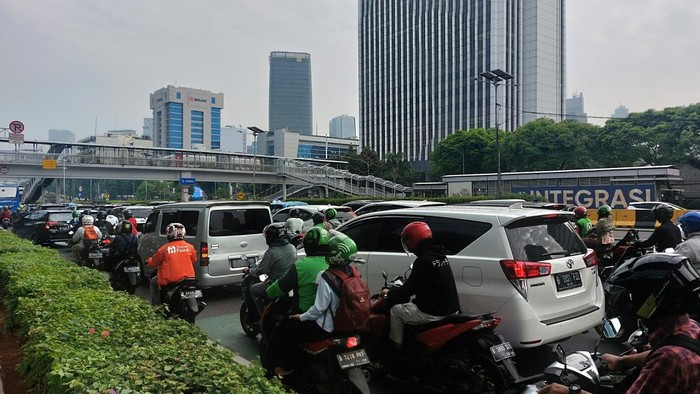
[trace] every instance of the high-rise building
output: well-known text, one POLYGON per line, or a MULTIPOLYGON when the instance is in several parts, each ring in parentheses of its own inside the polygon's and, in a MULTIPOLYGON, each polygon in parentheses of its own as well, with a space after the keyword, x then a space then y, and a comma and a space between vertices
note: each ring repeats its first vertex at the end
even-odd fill
POLYGON ((565 99, 565 119, 570 119, 579 121, 583 123, 588 123, 588 119, 584 109, 584 99, 582 93, 574 93, 573 97, 565 99))
POLYGON ((143 124, 143 138, 148 139, 153 139, 153 129, 154 119, 152 118, 143 118, 144 123, 143 124))
POLYGON ((310 54, 304 53, 275 51, 270 53, 269 102, 269 131, 284 129, 307 135, 313 135, 312 120, 312 86, 310 54))
POLYGON ((342 115, 331 119, 329 126, 329 131, 330 137, 336 138, 351 139, 357 139, 355 117, 344 114, 342 115))
POLYGON ((379 0, 359 0, 359 43, 360 135, 362 146, 374 149, 382 157, 391 152, 404 152, 411 163, 419 169, 426 169, 429 155, 438 142, 456 131, 499 126, 500 130, 511 130, 539 116, 549 116, 559 121, 564 108, 565 88, 565 73, 564 0, 516 0, 484 1, 462 0, 438 1, 425 0, 386 2, 379 0), (497 85, 485 82, 481 73, 499 69, 514 77, 497 85))
POLYGON ((629 117, 629 109, 623 105, 621 105, 615 109, 613 115, 612 113, 612 118, 625 118, 629 117))
POLYGON ((69 130, 49 129, 48 134, 48 140, 53 142, 57 142, 74 143, 75 141, 75 133, 69 130))
POLYGON ((223 93, 213 93, 209 91, 169 85, 150 95, 150 107, 153 111, 153 146, 160 147, 186 149, 196 149, 215 150, 221 148, 221 111, 224 106, 223 93))

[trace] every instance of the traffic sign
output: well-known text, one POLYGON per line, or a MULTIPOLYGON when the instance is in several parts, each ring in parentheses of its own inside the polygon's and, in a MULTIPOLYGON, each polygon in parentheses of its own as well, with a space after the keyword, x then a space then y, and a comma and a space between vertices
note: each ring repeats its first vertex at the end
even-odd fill
POLYGON ((10 134, 9 135, 9 143, 19 144, 23 144, 24 142, 24 135, 22 134, 16 133, 12 133, 10 134))
POLYGON ((15 120, 10 123, 9 128, 10 132, 16 134, 21 134, 24 130, 24 126, 22 122, 20 121, 15 120))
POLYGON ((243 191, 239 191, 236 195, 237 200, 244 200, 246 196, 246 195, 243 191))
POLYGON ((181 176, 179 183, 181 185, 194 185, 196 182, 196 178, 182 178, 181 176))
POLYGON ((9 173, 9 168, 4 166, 2 167, 0 167, 0 174, 5 174, 9 173))
POLYGON ((57 169, 57 161, 54 159, 43 159, 42 162, 42 169, 57 169))
POLYGON ((83 190, 83 189, 82 185, 79 185, 78 190, 80 192, 84 191, 83 190))

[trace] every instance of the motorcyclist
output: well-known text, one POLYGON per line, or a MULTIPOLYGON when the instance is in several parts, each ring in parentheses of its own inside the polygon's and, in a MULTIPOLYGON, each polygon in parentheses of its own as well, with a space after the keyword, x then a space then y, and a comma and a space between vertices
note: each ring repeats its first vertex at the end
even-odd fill
MULTIPOLYGON (((283 276, 296 260, 296 248, 290 244, 285 225, 281 223, 272 223, 264 228, 263 235, 266 241, 268 248, 259 264, 255 267, 249 268, 244 268, 244 273, 248 273, 254 277, 264 274, 268 275, 269 281, 274 281, 283 276)), ((265 304, 266 296, 267 282, 254 283, 250 288, 250 295, 257 309, 258 313, 262 313, 265 304)))
POLYGON ((79 222, 80 212, 78 212, 77 208, 78 207, 74 205, 72 208, 71 215, 72 218, 71 223, 73 225, 79 222))
POLYGON ((391 291, 387 289, 382 290, 382 294, 388 298, 388 303, 392 304, 400 300, 416 295, 412 302, 394 305, 390 311, 391 319, 389 336, 398 350, 402 350, 404 335, 404 324, 417 325, 442 319, 450 315, 460 312, 460 308, 457 290, 450 264, 442 248, 434 244, 431 230, 427 223, 416 221, 406 225, 401 234, 401 242, 405 251, 416 255, 411 274, 402 287, 391 291))
POLYGON ((575 217, 575 223, 577 232, 581 238, 585 238, 591 230, 593 226, 591 220, 587 216, 587 209, 582 206, 578 206, 573 210, 575 217))
POLYGON ((312 217, 313 226, 318 228, 325 229, 325 216, 323 212, 318 211, 313 214, 312 217))
MULTIPOLYGON (((626 288, 630 292, 631 306, 641 323, 649 329, 650 351, 630 355, 618 356, 604 353, 603 358, 611 370, 624 370, 641 365, 641 372, 626 393, 697 393, 700 379, 700 354, 688 348, 671 341, 681 334, 696 342, 700 339, 700 324, 689 317, 688 309, 697 303, 700 292, 700 274, 695 271, 686 257, 678 255, 658 253, 641 256, 616 283, 626 288)), ((570 393, 569 388, 560 384, 551 384, 543 388, 539 393, 570 393)))
POLYGON ((5 225, 5 219, 9 220, 10 222, 12 219, 12 212, 7 205, 0 214, 0 223, 1 221, 4 227, 5 225))
POLYGON ((325 229, 329 231, 334 229, 338 227, 341 223, 337 218, 336 220, 337 214, 337 210, 333 208, 329 208, 324 211, 325 221, 324 225, 325 229))
MULTIPOLYGON (((74 224, 72 229, 70 230, 75 234, 82 225, 83 218, 86 216, 91 215, 91 211, 90 209, 86 209, 79 214, 78 219, 74 224)), ((94 218, 93 216, 93 220, 94 222, 94 218)))
POLYGON ((132 232, 135 236, 136 235, 138 234, 137 227, 137 222, 135 218, 133 216, 131 210, 127 209, 123 211, 123 213, 124 219, 130 221, 132 224, 132 232))
MULTIPOLYGON (((278 342, 281 347, 280 352, 280 368, 276 368, 276 374, 282 376, 286 375, 295 367, 295 363, 298 359, 299 345, 305 343, 329 337, 334 330, 333 318, 339 306, 339 297, 332 289, 328 281, 323 279, 319 274, 317 280, 318 288, 315 295, 314 304, 304 313, 291 315, 280 328, 278 342)), ((354 259, 357 253, 357 247, 354 241, 346 235, 332 230, 332 235, 328 243, 328 252, 325 256, 325 260, 328 266, 343 270, 347 273, 353 274, 347 267, 354 259)))
POLYGON ((596 224, 583 240, 586 245, 594 250, 600 262, 603 258, 604 253, 614 244, 614 235, 615 225, 610 216, 612 212, 611 206, 605 205, 598 207, 598 220, 596 224))
MULTIPOLYGON (((119 219, 114 215, 112 210, 110 209, 108 210, 107 210, 105 219, 106 225, 107 230, 110 235, 113 235, 117 233, 117 228, 119 224, 119 219)), ((133 228, 133 224, 131 227, 133 228)))
POLYGON ((289 218, 285 221, 285 227, 287 230, 288 237, 291 239, 298 236, 302 234, 304 222, 300 217, 300 211, 297 207, 290 210, 289 218))
POLYGON ((72 245, 71 248, 76 262, 80 262, 81 258, 81 253, 86 249, 86 242, 98 242, 102 238, 102 234, 98 227, 94 225, 94 218, 89 215, 84 215, 81 220, 82 226, 76 230, 71 240, 72 245))
POLYGON ((668 248, 674 248, 682 241, 682 237, 680 228, 674 224, 671 220, 673 216, 673 209, 665 205, 658 205, 652 209, 652 213, 656 221, 658 221, 661 225, 655 229, 651 236, 647 240, 635 242, 634 246, 638 248, 648 248, 654 245, 656 252, 662 252, 668 248))
POLYGON ((686 235, 686 240, 677 245, 674 251, 676 253, 686 256, 694 266, 697 271, 700 272, 700 212, 691 211, 686 213, 679 218, 678 221, 686 235))
POLYGON ((150 283, 150 290, 151 302, 154 306, 160 303, 160 289, 170 284, 179 282, 184 279, 190 277, 195 277, 195 274, 193 265, 197 258, 197 252, 195 248, 184 240, 186 233, 185 227, 180 223, 169 223, 166 228, 166 234, 168 242, 157 250, 154 255, 147 260, 149 267, 158 269, 157 275, 152 277, 150 283))
POLYGON ((105 262, 112 267, 122 260, 128 257, 135 252, 137 244, 137 238, 133 235, 131 222, 124 220, 118 228, 118 233, 110 245, 108 254, 105 259, 105 262))

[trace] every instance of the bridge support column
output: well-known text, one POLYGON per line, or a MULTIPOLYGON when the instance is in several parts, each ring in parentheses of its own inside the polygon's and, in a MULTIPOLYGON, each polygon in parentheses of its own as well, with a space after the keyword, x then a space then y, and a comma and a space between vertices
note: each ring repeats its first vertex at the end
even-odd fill
POLYGON ((287 200, 287 190, 286 177, 283 177, 282 180, 282 187, 283 189, 282 200, 285 201, 287 200))

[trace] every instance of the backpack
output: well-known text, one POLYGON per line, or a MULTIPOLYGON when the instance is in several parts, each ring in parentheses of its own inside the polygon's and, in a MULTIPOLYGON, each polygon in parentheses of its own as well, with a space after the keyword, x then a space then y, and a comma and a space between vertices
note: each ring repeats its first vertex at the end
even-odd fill
POLYGON ((340 332, 346 332, 368 331, 370 327, 369 325, 370 313, 370 294, 367 284, 362 278, 357 268, 350 266, 352 275, 348 275, 340 269, 330 268, 321 275, 329 284, 332 290, 339 298, 339 306, 334 316, 333 314, 334 330, 340 332))
POLYGON ((99 238, 95 229, 94 225, 92 226, 85 226, 84 229, 85 229, 84 234, 84 240, 96 240, 99 238))

